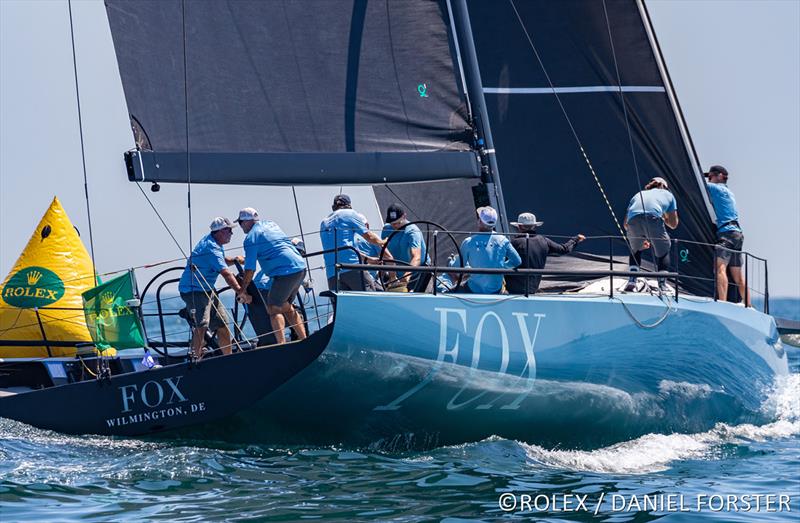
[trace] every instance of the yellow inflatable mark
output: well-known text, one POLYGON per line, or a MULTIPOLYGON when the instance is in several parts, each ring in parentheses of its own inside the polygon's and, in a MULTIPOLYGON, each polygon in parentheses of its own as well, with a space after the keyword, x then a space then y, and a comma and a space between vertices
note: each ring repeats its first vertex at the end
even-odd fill
POLYGON ((91 258, 58 199, 55 197, 16 263, 0 287, 0 358, 27 357, 72 356, 76 351, 75 347, 58 347, 45 345, 26 347, 4 345, 3 341, 42 341, 91 342, 91 337, 86 327, 81 294, 94 286, 93 270, 91 258))

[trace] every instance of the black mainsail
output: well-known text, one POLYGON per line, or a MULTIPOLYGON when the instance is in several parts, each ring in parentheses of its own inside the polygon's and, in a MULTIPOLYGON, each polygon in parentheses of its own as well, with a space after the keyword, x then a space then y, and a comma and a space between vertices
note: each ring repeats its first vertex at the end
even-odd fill
POLYGON ((135 181, 186 182, 190 176, 193 183, 256 184, 362 184, 479 177, 479 164, 471 148, 472 132, 469 128, 458 70, 451 53, 451 38, 445 1, 417 0, 404 2, 349 0, 222 1, 218 2, 107 0, 106 5, 127 102, 139 149, 128 156, 129 177, 135 181))

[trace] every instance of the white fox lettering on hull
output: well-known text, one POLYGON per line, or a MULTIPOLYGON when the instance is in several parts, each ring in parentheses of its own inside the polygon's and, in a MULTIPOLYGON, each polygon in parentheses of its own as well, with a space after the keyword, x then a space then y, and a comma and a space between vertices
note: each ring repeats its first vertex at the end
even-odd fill
POLYGON ((166 384, 166 389, 159 381, 155 380, 147 381, 140 388, 138 384, 127 385, 120 387, 122 404, 123 408, 121 412, 130 412, 138 399, 143 405, 149 408, 154 408, 166 403, 166 405, 188 401, 178 386, 183 376, 176 376, 162 379, 161 381, 166 384))
MULTIPOLYGON (((507 375, 512 354, 509 341, 509 331, 503 318, 494 311, 484 312, 476 322, 471 322, 466 309, 458 308, 434 308, 439 314, 439 343, 437 357, 432 368, 422 381, 388 404, 375 407, 374 410, 398 410, 402 403, 429 384, 433 379, 444 363, 458 364, 460 354, 462 350, 461 341, 463 335, 472 340, 469 379, 479 370, 507 375), (481 352, 484 341, 484 331, 488 321, 496 324, 499 333, 501 350, 499 368, 495 369, 481 364, 481 352)), ((517 381, 525 379, 526 388, 510 403, 501 405, 501 409, 517 409, 533 388, 536 375, 536 363, 534 349, 540 326, 545 314, 513 312, 516 327, 524 349, 524 365, 517 375, 517 381), (532 330, 528 324, 530 315, 535 323, 532 330)), ((461 388, 449 401, 445 407, 449 410, 461 409, 468 406, 486 395, 489 391, 484 390, 469 399, 458 401, 460 396, 469 387, 472 380, 468 379, 461 388)), ((494 407, 496 402, 506 394, 499 394, 493 400, 475 405, 475 409, 489 409, 494 407)))

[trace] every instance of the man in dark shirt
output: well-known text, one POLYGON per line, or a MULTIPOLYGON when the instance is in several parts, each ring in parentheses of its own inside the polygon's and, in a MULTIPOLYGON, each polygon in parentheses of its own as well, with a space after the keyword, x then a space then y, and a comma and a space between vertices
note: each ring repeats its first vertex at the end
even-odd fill
MULTIPOLYGON (((576 244, 584 240, 586 236, 579 234, 563 244, 559 244, 542 235, 537 234, 536 229, 544 223, 537 220, 535 215, 531 213, 521 213, 516 222, 510 222, 513 226, 517 227, 520 233, 512 239, 511 243, 522 259, 522 264, 517 268, 524 269, 544 269, 548 254, 565 254, 571 252, 576 244)), ((541 279, 540 275, 527 276, 517 275, 506 276, 506 289, 511 294, 524 294, 526 290, 526 279, 528 280, 526 292, 535 293, 538 289, 541 279)))

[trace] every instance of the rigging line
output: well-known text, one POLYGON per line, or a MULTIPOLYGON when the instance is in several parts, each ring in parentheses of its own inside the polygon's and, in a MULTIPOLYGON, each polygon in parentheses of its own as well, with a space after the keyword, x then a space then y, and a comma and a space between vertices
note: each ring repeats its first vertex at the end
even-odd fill
POLYGON ((400 196, 396 194, 394 190, 387 184, 383 184, 392 194, 404 207, 408 211, 412 213, 416 219, 423 219, 423 217, 413 210, 413 208, 406 203, 400 196))
POLYGON ((534 44, 530 35, 519 13, 513 0, 508 0, 511 6, 542 70, 571 131, 571 132, 590 171, 610 212, 616 226, 620 233, 625 237, 625 232, 615 214, 613 208, 603 187, 586 152, 569 116, 553 83, 534 44))
MULTIPOLYGON (((304 245, 305 245, 305 236, 302 223, 295 186, 292 186, 292 190, 296 212, 297 217, 300 231, 300 235, 304 245)), ((309 278, 311 278, 311 270, 309 258, 304 257, 306 264, 309 278)), ((317 305, 316 298, 316 293, 312 293, 312 297, 315 309, 317 305)), ((318 328, 321 328, 321 325, 318 318, 318 328)))
POLYGON ((68 0, 68 5, 73 64, 76 94, 77 107, 79 131, 81 147, 81 153, 84 184, 84 189, 86 204, 88 224, 93 277, 94 282, 96 283, 97 277, 95 258, 95 253, 93 239, 93 232, 90 208, 88 186, 84 137, 82 125, 82 112, 81 108, 77 65, 72 8, 72 0, 68 0))
MULTIPOLYGON (((180 252, 184 259, 186 258, 186 253, 182 248, 179 241, 176 238, 158 211, 155 206, 142 188, 139 182, 135 182, 137 186, 149 204, 172 239, 175 243, 180 252)), ((163 263, 167 263, 173 261, 171 260, 163 263)))
POLYGON ((190 267, 192 254, 191 250, 193 246, 192 227, 191 190, 191 164, 189 146, 189 109, 188 86, 187 51, 186 16, 186 0, 181 0, 182 14, 183 59, 184 86, 185 116, 185 135, 186 155, 187 177, 187 201, 188 211, 189 245, 190 252, 189 257, 190 267))
MULTIPOLYGON (((640 197, 643 213, 645 210, 645 206, 640 173, 634 146, 629 118, 621 80, 620 72, 609 20, 606 3, 606 0, 602 1, 609 40, 613 58, 617 83, 619 87, 619 94, 624 116, 634 170, 637 182, 637 189, 640 197)), ((648 241, 652 247, 655 244, 649 236, 649 229, 645 228, 648 241)), ((651 253, 654 259, 656 259, 654 246, 651 253)))

